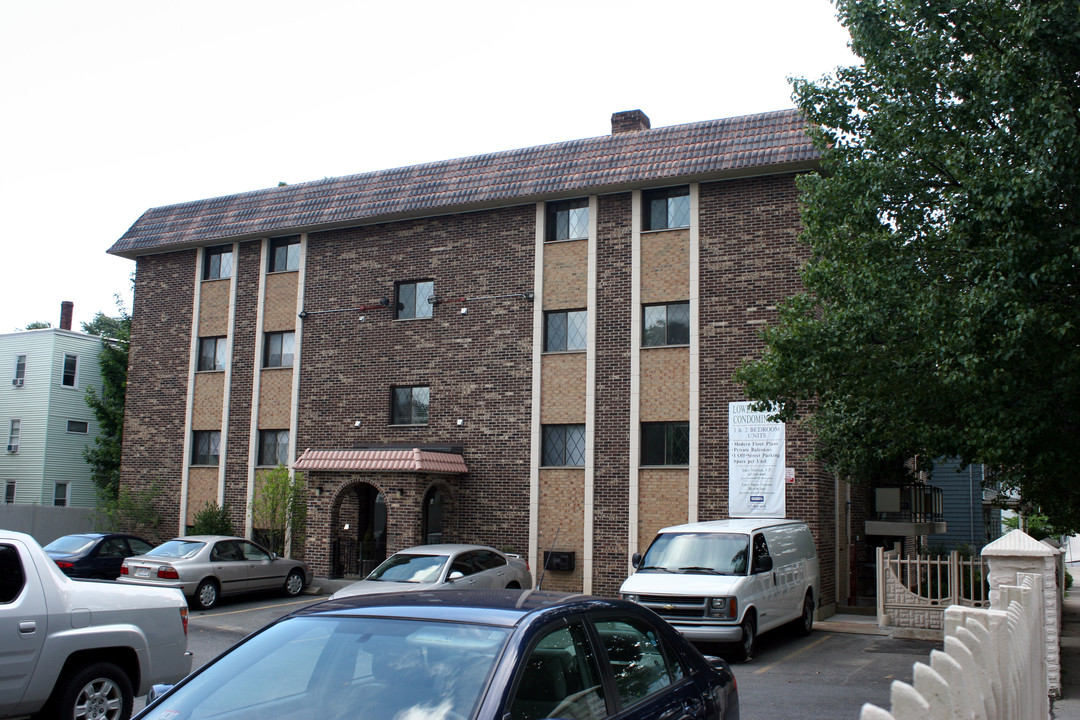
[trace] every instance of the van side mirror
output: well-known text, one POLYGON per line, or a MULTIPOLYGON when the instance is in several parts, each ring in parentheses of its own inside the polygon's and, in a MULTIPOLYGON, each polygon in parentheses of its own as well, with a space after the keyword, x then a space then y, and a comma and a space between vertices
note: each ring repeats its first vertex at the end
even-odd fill
POLYGON ((640 552, 635 552, 632 557, 632 566, 636 569, 638 568, 641 562, 642 556, 640 552))
POLYGON ((772 571, 773 567, 773 558, 770 556, 763 556, 755 559, 754 568, 754 573, 763 573, 772 571))

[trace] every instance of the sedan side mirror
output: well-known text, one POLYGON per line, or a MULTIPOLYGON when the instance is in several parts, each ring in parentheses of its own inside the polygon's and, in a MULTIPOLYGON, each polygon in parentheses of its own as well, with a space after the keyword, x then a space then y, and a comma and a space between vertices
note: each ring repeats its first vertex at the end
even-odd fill
POLYGON ((463 573, 459 571, 452 571, 448 577, 448 581, 454 581, 460 579, 464 577, 463 573))

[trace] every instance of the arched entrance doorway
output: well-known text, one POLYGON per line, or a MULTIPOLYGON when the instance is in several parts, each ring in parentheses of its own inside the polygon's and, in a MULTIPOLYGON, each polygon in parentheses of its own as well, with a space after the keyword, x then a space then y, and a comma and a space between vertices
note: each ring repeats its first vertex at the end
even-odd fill
POLYGON ((332 515, 333 539, 331 550, 331 577, 364 577, 386 558, 387 530, 387 508, 385 496, 377 487, 365 481, 346 486, 337 497, 332 515))

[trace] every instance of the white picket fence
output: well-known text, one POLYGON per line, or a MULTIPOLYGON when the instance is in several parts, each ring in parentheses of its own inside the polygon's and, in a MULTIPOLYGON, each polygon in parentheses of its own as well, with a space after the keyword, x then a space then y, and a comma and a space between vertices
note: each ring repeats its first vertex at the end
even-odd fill
POLYGON ((1060 593, 1055 577, 1053 557, 1056 553, 1024 535, 1009 534, 990 554, 990 608, 977 608, 952 605, 944 610, 944 649, 931 651, 929 664, 915 662, 911 684, 895 681, 892 686, 890 711, 868 704, 863 706, 859 720, 1044 720, 1050 716, 1050 697, 1060 693, 1059 633, 1060 629, 1060 593))

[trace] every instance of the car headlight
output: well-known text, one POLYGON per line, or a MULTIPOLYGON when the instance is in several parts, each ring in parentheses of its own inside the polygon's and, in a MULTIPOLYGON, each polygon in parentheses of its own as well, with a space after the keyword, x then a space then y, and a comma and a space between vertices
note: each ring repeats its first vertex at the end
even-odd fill
POLYGON ((716 597, 709 600, 707 613, 709 618, 726 619, 735 619, 738 615, 737 600, 735 596, 729 597, 716 597))

